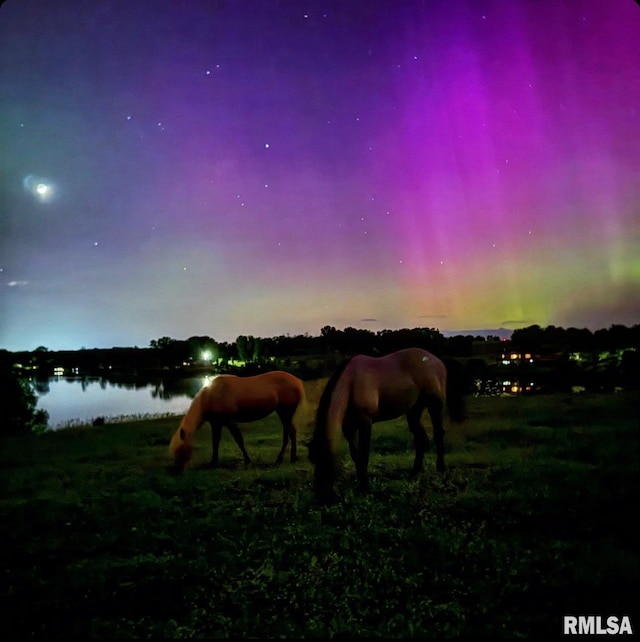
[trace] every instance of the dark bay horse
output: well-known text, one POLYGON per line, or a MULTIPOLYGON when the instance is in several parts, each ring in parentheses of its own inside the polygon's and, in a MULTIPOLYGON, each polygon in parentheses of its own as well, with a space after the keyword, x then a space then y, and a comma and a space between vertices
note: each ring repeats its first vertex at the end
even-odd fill
POLYGON ((303 382, 295 376, 283 371, 273 371, 257 375, 245 377, 226 374, 218 375, 195 396, 170 443, 170 453, 173 458, 176 471, 182 471, 191 459, 193 451, 194 435, 204 422, 209 422, 212 432, 213 451, 211 465, 216 466, 218 462, 218 454, 222 428, 226 426, 241 450, 245 463, 250 463, 250 458, 245 448, 243 438, 238 426, 238 422, 252 422, 264 418, 273 412, 277 413, 282 423, 283 431, 283 444, 275 463, 281 463, 290 437, 291 441, 291 462, 296 461, 296 429, 293 422, 294 414, 306 397, 303 382))
POLYGON ((326 384, 317 408, 315 429, 309 447, 309 458, 314 465, 314 481, 316 496, 322 502, 333 502, 338 498, 333 489, 335 478, 335 449, 341 430, 347 440, 361 490, 366 492, 368 488, 368 465, 372 424, 406 415, 409 427, 414 437, 415 455, 413 474, 423 470, 424 454, 429 442, 425 429, 420 420, 423 412, 426 408, 431 419, 436 450, 436 466, 438 471, 444 471, 444 422, 447 409, 451 420, 460 421, 464 418, 463 389, 448 382, 448 369, 444 362, 429 352, 416 348, 408 348, 377 358, 358 354, 341 364, 326 384))

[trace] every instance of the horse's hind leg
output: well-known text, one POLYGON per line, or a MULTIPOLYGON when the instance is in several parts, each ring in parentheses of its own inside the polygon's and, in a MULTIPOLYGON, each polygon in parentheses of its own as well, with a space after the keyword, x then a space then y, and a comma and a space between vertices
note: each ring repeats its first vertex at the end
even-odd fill
POLYGON ((238 426, 236 423, 228 423, 227 426, 231 434, 241 451, 243 455, 244 463, 247 464, 251 463, 251 460, 245 448, 244 441, 242 435, 238 426))
POLYGON ((414 439, 415 456, 412 474, 416 475, 422 471, 425 451, 428 448, 429 442, 425 429, 421 422, 421 417, 424 407, 418 404, 412 408, 407 413, 407 419, 410 430, 413 435, 414 439))
POLYGON ((445 470, 444 455, 444 409, 445 405, 443 400, 434 398, 428 402, 428 409, 433 427, 433 432, 436 450, 436 467, 437 471, 441 472, 445 470))
MULTIPOLYGON (((282 424, 283 431, 282 442, 282 446, 275 463, 278 464, 282 463, 287 446, 288 445, 290 432, 289 427, 284 420, 282 424)), ((295 442, 295 435, 294 433, 292 441, 291 462, 295 461, 295 450, 294 446, 295 442)))
POLYGON ((297 436, 296 429, 292 421, 293 413, 281 411, 278 414, 282 423, 283 431, 283 436, 282 447, 276 460, 276 464, 282 463, 287 446, 290 438, 291 440, 291 464, 297 460, 297 436))

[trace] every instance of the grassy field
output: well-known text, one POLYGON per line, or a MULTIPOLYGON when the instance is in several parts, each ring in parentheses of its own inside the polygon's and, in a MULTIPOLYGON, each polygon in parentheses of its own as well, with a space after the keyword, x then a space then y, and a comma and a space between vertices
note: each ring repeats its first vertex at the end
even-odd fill
POLYGON ((245 443, 254 462, 246 468, 228 432, 223 434, 220 469, 207 469, 211 448, 208 426, 199 431, 194 464, 182 477, 168 474, 168 442, 179 420, 165 419, 80 428, 0 440, 2 567, 0 610, 3 621, 18 637, 120 638, 455 637, 459 636, 528 637, 561 632, 563 614, 630 615, 636 631, 640 599, 637 512, 639 451, 638 394, 469 398, 469 420, 446 433, 448 472, 437 474, 430 451, 423 476, 408 480, 413 458, 412 441, 403 419, 375 426, 370 467, 372 492, 364 497, 355 491, 354 469, 343 447, 343 466, 338 487, 345 501, 329 508, 317 508, 311 492, 312 468, 302 445, 298 463, 273 466, 281 441, 276 417, 244 427, 245 443))

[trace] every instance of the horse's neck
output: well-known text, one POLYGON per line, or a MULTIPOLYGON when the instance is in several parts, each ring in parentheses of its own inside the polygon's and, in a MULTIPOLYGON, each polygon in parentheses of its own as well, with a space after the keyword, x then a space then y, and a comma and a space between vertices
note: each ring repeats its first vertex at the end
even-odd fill
POLYGON ((181 423, 181 428, 184 429, 186 433, 192 435, 197 431, 204 421, 204 417, 202 407, 202 398, 198 395, 193 401, 187 411, 181 423))
POLYGON ((340 437, 349 402, 349 387, 343 381, 339 381, 335 389, 330 403, 327 410, 325 432, 327 439, 333 450, 340 437))

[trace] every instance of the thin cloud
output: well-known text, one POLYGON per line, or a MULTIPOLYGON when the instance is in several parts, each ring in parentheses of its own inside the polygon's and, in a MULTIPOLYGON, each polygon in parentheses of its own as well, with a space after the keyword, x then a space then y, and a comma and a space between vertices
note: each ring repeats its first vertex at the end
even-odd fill
POLYGON ((524 326, 527 325, 532 325, 535 323, 530 320, 525 319, 522 319, 518 320, 508 320, 502 321, 500 325, 506 327, 512 325, 524 326))

